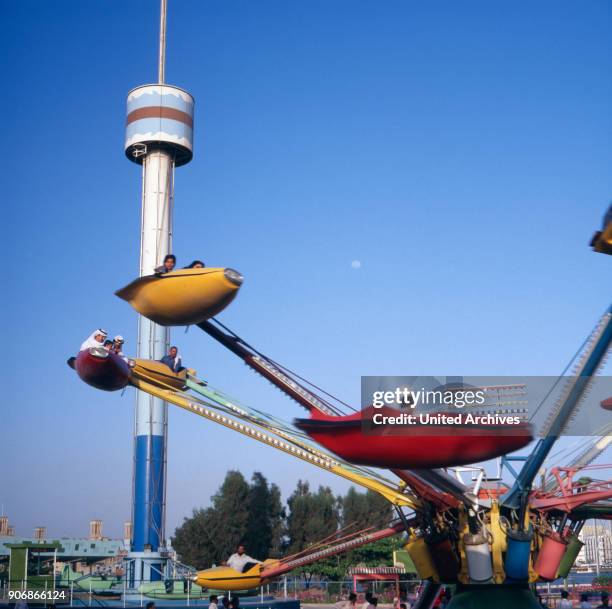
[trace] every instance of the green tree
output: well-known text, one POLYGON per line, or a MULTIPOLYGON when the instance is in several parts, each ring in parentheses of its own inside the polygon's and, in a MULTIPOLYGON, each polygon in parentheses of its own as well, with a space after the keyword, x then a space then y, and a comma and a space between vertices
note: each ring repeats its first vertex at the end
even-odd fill
POLYGON ((342 499, 342 514, 341 523, 343 528, 353 523, 355 529, 362 529, 370 527, 383 528, 389 525, 393 516, 392 506, 386 499, 377 493, 369 490, 364 493, 359 493, 354 487, 350 487, 347 493, 342 499))
POLYGON ((250 486, 241 473, 236 471, 229 471, 219 489, 211 498, 212 506, 205 509, 196 509, 190 518, 185 518, 181 526, 176 529, 173 539, 173 545, 182 561, 197 568, 205 568, 226 560, 235 550, 238 544, 242 542, 247 546, 247 552, 257 558, 262 559, 279 556, 284 528, 284 512, 278 487, 273 484, 269 485, 261 473, 255 472, 250 486))
POLYGON ((259 472, 254 472, 247 499, 248 516, 244 542, 250 555, 262 560, 271 556, 277 556, 280 549, 280 538, 282 530, 283 511, 280 498, 280 491, 276 485, 268 485, 266 478, 259 472))
POLYGON ((223 561, 232 554, 240 542, 242 542, 247 530, 248 518, 248 504, 249 486, 244 477, 240 472, 233 470, 227 473, 223 483, 219 490, 212 498, 214 517, 214 535, 220 555, 223 561))
MULTIPOLYGON (((205 568, 226 560, 240 542, 245 543, 248 553, 257 558, 279 557, 285 552, 291 554, 304 550, 337 532, 340 524, 344 527, 354 522, 353 530, 371 527, 381 528, 387 526, 392 517, 392 510, 387 501, 373 492, 360 493, 351 487, 344 497, 336 497, 328 487, 320 487, 316 493, 311 492, 308 482, 298 481, 297 486, 287 502, 289 513, 287 518, 282 506, 279 488, 274 484, 270 484, 260 472, 254 472, 250 485, 239 471, 229 471, 218 491, 211 498, 212 505, 205 509, 196 509, 176 530, 172 542, 182 561, 197 568, 205 568)), ((346 555, 335 556, 309 565, 299 570, 307 577, 316 574, 333 579, 343 577, 351 564, 364 563, 371 566, 390 564, 392 552, 398 542, 393 538, 359 548, 346 555)))
POLYGON ((401 534, 396 536, 382 539, 355 549, 346 555, 347 562, 351 565, 363 564, 370 567, 381 566, 393 566, 393 552, 400 549, 406 543, 401 534))
POLYGON ((283 539, 285 528, 286 512, 282 504, 280 488, 275 484, 270 485, 269 505, 270 517, 272 525, 271 537, 269 553, 269 557, 276 558, 282 556, 283 544, 283 539))
POLYGON ((202 569, 220 561, 216 545, 216 538, 213 534, 216 526, 214 511, 209 507, 208 509, 194 509, 191 518, 184 518, 183 524, 176 529, 172 542, 174 548, 179 554, 181 561, 198 569, 202 569))
POLYGON ((333 556, 304 567, 301 571, 309 576, 314 574, 330 580, 340 580, 346 577, 349 567, 359 565, 374 567, 379 566, 393 566, 393 552, 401 548, 403 544, 401 535, 399 535, 361 546, 350 552, 333 556))
POLYGON ((301 551, 312 544, 325 538, 337 531, 340 516, 339 503, 329 487, 319 487, 317 493, 311 493, 309 483, 299 480, 295 491, 288 500, 289 514, 287 521, 288 549, 289 554, 301 551))
POLYGON ((191 518, 185 518, 181 526, 176 529, 172 542, 175 549, 183 562, 197 568, 205 568, 223 561, 233 552, 246 533, 248 518, 247 498, 249 493, 249 486, 240 472, 229 471, 217 493, 212 498, 212 507, 194 510, 191 518))
MULTIPOLYGON (((401 535, 362 546, 350 552, 330 557, 305 566, 299 571, 307 580, 314 575, 333 580, 344 578, 350 566, 364 564, 368 566, 391 565, 393 551, 402 546, 401 535)), ((387 527, 391 521, 393 514, 391 506, 384 498, 373 492, 361 493, 351 486, 344 497, 338 499, 337 505, 341 508, 340 524, 343 528, 351 525, 347 532, 361 530, 372 527, 378 529, 387 527)), ((295 517, 295 529, 304 528, 304 536, 308 537, 308 527, 302 523, 311 517, 302 504, 308 503, 309 491, 307 484, 301 482, 289 501, 291 511, 289 517, 290 525, 295 517)), ((320 534, 317 539, 309 539, 310 543, 320 540, 327 535, 320 534)), ((300 544, 295 544, 297 534, 292 534, 293 541, 297 548, 300 544)), ((303 543, 301 547, 307 547, 309 543, 303 543)))
POLYGON ((360 529, 367 527, 366 521, 367 519, 367 500, 365 494, 357 492, 355 488, 351 486, 346 494, 342 499, 342 514, 341 523, 342 527, 346 527, 350 525, 356 525, 360 529))

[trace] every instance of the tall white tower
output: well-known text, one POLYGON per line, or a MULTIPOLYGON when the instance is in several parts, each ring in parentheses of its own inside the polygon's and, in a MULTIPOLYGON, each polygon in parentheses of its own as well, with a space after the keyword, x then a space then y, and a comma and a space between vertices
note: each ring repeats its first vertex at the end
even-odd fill
MULTIPOLYGON (((161 0, 158 83, 140 86, 128 93, 125 150, 128 159, 142 165, 142 197, 140 263, 140 276, 152 274, 172 248, 173 188, 174 168, 189 163, 192 157, 192 143, 194 99, 186 90, 165 83, 166 0, 161 0)), ((162 579, 165 565, 164 555, 165 539, 165 488, 167 421, 167 406, 164 401, 137 391, 134 450, 132 528, 129 579, 134 586, 141 581, 162 579)), ((165 354, 169 344, 169 330, 140 315, 138 323, 137 358, 159 360, 165 354)))

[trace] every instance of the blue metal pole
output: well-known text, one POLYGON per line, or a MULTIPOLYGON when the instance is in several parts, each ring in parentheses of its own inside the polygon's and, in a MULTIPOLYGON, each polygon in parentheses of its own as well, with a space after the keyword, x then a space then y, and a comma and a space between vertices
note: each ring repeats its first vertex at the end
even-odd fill
POLYGON ((591 378, 595 373, 602 362, 612 341, 612 304, 601 320, 587 356, 576 376, 571 387, 547 436, 539 440, 525 463, 512 488, 502 499, 504 505, 514 508, 518 508, 525 493, 530 490, 532 483, 562 431, 587 387, 591 378))
MULTIPOLYGON (((133 527, 132 552, 157 552, 164 543, 167 405, 161 400, 139 391, 137 394, 135 424, 133 498, 133 527)), ((170 251, 172 228, 172 179, 174 164, 172 152, 148 147, 143 164, 143 204, 140 275, 150 275, 170 251)), ((168 351, 169 330, 140 315, 138 333, 138 358, 158 360, 168 351)), ((139 563, 136 579, 160 580, 159 563, 155 556, 143 556, 144 563, 139 563)))

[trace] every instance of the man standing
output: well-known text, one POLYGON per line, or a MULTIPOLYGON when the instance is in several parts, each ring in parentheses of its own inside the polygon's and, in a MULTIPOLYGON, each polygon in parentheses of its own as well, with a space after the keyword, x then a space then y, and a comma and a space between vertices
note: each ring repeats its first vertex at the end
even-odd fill
POLYGON ((236 553, 232 554, 227 561, 227 566, 241 573, 250 569, 255 565, 262 562, 245 554, 245 548, 243 544, 239 544, 236 553))
POLYGON ((182 368, 182 360, 178 353, 178 348, 175 346, 171 346, 167 355, 164 356, 160 361, 168 366, 174 373, 178 373, 182 368))
POLYGON ((102 347, 107 336, 107 331, 103 329, 99 328, 92 333, 81 345, 80 350, 81 351, 94 347, 102 347))

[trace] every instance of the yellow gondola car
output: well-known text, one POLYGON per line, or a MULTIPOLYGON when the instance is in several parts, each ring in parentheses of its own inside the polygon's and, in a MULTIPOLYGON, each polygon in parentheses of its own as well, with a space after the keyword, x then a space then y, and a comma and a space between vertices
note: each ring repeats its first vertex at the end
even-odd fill
POLYGON ((196 324, 209 319, 224 309, 235 297, 243 281, 242 275, 233 269, 225 268, 194 268, 141 277, 116 292, 116 295, 125 300, 140 314, 163 326, 178 326, 196 324))
POLYGON ((195 370, 184 368, 176 374, 166 364, 155 360, 133 359, 131 368, 132 378, 146 381, 155 385, 163 389, 170 389, 183 390, 186 385, 187 375, 195 376, 195 370))
POLYGON ((593 237, 590 244, 594 251, 601 253, 612 255, 612 205, 610 205, 604 219, 601 231, 597 231, 593 237))
POLYGON ((204 588, 227 591, 236 591, 247 590, 259 587, 264 581, 261 576, 262 572, 280 561, 272 559, 267 559, 265 562, 256 564, 245 572, 241 573, 227 566, 221 566, 199 571, 194 577, 194 583, 204 588))

